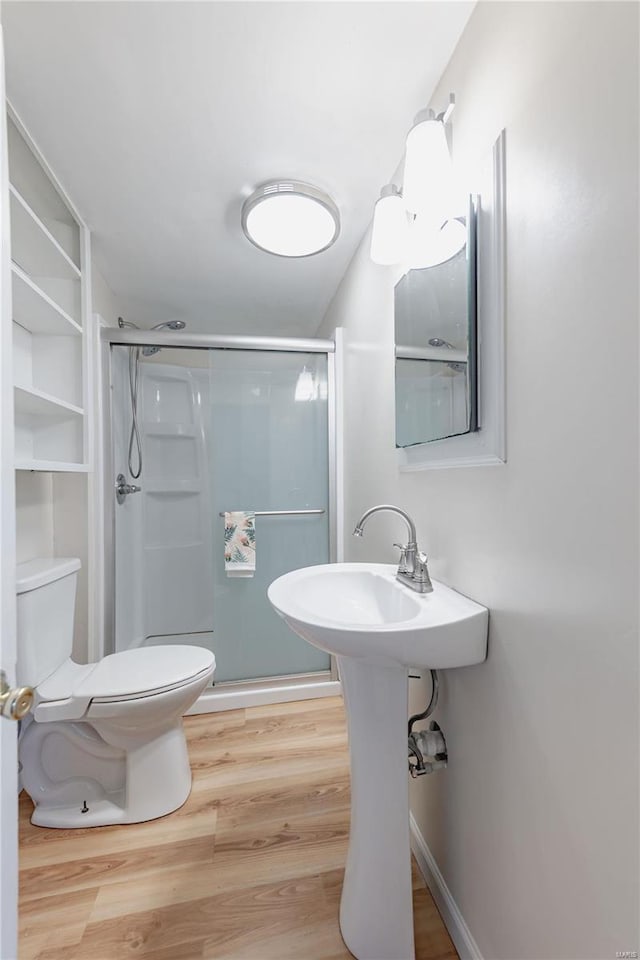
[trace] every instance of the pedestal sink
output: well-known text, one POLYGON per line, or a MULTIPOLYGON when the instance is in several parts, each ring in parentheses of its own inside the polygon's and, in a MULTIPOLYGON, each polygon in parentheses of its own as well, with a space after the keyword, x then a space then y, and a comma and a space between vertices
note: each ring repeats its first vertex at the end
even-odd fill
POLYGON ((345 943, 358 960, 414 960, 414 951, 408 805, 407 721, 408 717, 408 667, 446 669, 480 663, 486 658, 488 618, 487 609, 435 580, 432 593, 416 594, 396 580, 396 567, 384 564, 348 563, 321 565, 292 571, 273 582, 267 591, 270 603, 300 637, 337 657, 347 711, 350 752, 352 798, 350 839, 340 911, 340 926, 345 943))

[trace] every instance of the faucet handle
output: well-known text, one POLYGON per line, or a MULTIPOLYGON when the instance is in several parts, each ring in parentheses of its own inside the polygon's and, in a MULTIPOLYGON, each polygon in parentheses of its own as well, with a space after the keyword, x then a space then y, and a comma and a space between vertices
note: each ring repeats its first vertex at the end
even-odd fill
POLYGON ((421 551, 419 551, 416 556, 415 567, 413 576, 415 581, 423 586, 423 590, 420 592, 432 592, 433 588, 428 570, 428 557, 421 551))
POLYGON ((403 545, 399 543, 392 544, 400 550, 400 554, 398 570, 399 573, 407 573, 407 555, 408 545, 403 545))

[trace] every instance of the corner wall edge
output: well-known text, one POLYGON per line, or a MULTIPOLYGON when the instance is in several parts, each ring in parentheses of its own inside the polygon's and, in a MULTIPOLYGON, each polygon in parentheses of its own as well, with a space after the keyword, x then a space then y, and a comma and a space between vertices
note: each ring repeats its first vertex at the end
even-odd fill
POLYGON ((411 849, 421 873, 445 924, 461 960, 484 960, 479 948, 468 927, 420 830, 412 813, 409 814, 411 849))

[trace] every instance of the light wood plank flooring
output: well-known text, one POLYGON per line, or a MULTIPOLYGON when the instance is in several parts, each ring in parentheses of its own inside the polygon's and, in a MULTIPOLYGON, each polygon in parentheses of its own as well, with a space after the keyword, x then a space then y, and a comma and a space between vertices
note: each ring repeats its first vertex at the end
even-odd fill
MULTIPOLYGON (((346 730, 342 701, 337 697, 186 718, 185 723, 193 772, 193 790, 185 806, 169 816, 144 824, 61 831, 31 826, 31 800, 23 793, 20 805, 20 877, 21 883, 20 960, 200 960, 348 960, 351 956, 339 936, 338 911, 349 826, 349 786, 346 730)), ((457 955, 428 892, 414 867, 414 910, 418 960, 455 960, 457 955)))

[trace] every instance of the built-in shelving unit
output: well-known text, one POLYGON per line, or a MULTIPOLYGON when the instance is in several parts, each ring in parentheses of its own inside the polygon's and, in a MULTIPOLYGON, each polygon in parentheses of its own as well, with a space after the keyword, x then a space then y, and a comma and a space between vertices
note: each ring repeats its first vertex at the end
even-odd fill
POLYGON ((86 266, 87 232, 18 119, 9 112, 8 120, 10 200, 16 445, 15 469, 49 472, 82 472, 88 469, 85 414, 86 372, 86 266))
POLYGON ((82 336, 82 327, 58 304, 39 287, 17 264, 12 263, 12 284, 13 318, 15 323, 32 333, 57 336, 82 336))
POLYGON ((48 394, 31 386, 21 386, 17 384, 14 387, 14 399, 16 415, 29 414, 50 419, 66 419, 73 415, 83 417, 83 410, 77 406, 48 394))
POLYGON ((15 465, 15 469, 19 471, 33 471, 51 473, 86 473, 86 465, 74 463, 67 463, 54 460, 22 459, 16 456, 15 465))
MULTIPOLYGON (((95 361, 91 311, 91 261, 89 232, 35 142, 11 106, 7 104, 7 124, 11 258, 11 317, 15 431, 16 551, 18 563, 41 557, 78 557, 81 562, 77 586, 74 645, 74 657, 80 661, 97 652, 95 633, 99 633, 96 569, 93 452, 93 401, 95 361)), ((56 141, 59 149, 65 148, 62 136, 56 141)))
POLYGON ((37 276, 79 280, 82 273, 64 250, 42 220, 36 214, 14 187, 10 184, 10 207, 12 242, 12 259, 30 275, 37 276))

